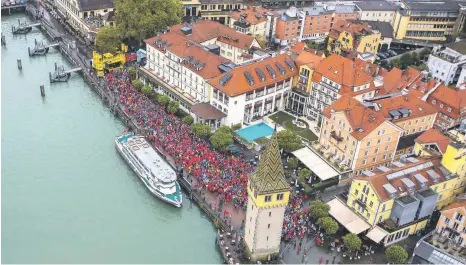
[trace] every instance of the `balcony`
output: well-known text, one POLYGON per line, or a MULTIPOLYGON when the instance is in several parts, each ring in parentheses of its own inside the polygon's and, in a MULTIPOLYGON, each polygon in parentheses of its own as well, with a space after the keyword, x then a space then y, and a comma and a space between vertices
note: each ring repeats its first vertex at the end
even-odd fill
POLYGON ((201 10, 201 16, 218 15, 230 16, 232 12, 231 10, 227 10, 223 9, 225 10, 201 10))
POLYGON ((453 56, 441 51, 433 54, 432 55, 434 56, 442 59, 451 63, 458 63, 466 60, 461 55, 459 56, 453 56), (462 59, 464 60, 461 60, 462 59))
POLYGON ((167 89, 179 99, 182 100, 191 106, 197 103, 196 99, 187 93, 183 91, 178 87, 174 85, 169 83, 167 79, 160 75, 145 68, 140 68, 141 72, 142 75, 155 81, 163 87, 167 89))
POLYGON ((343 141, 343 137, 336 135, 338 134, 334 131, 331 131, 330 136, 336 140, 338 142, 339 142, 343 141))
POLYGON ((460 235, 459 233, 453 234, 451 236, 450 231, 449 232, 446 228, 443 232, 436 230, 435 232, 430 239, 429 242, 430 243, 436 247, 442 249, 446 252, 457 257, 462 256, 464 257, 464 252, 465 248, 461 247, 460 240, 459 242, 460 235))
POLYGON ((379 226, 385 230, 390 233, 401 230, 414 224, 417 223, 421 222, 430 218, 430 216, 429 216, 415 220, 412 221, 403 225, 399 226, 391 219, 387 219, 381 222, 379 226))
POLYGON ((236 21, 233 23, 236 27, 237 26, 241 28, 245 28, 245 29, 249 28, 251 24, 249 22, 241 21, 236 21))
POLYGON ((363 201, 359 198, 358 198, 354 201, 364 209, 367 209, 368 208, 365 202, 363 201))
POLYGON ((352 170, 345 162, 347 163, 347 161, 343 161, 328 150, 317 141, 316 141, 312 143, 309 147, 319 154, 319 156, 327 162, 334 169, 341 175, 341 179, 349 178, 352 174, 352 170))

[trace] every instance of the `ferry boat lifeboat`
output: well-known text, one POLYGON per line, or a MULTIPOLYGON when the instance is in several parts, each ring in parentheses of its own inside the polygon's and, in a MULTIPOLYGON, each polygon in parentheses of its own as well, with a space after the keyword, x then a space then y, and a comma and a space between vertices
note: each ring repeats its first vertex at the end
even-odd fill
POLYGON ((158 198, 165 202, 177 207, 181 207, 182 199, 181 187, 177 181, 177 177, 175 172, 168 164, 146 140, 143 136, 139 136, 132 132, 115 137, 115 143, 118 151, 127 162, 133 170, 139 177, 148 189, 158 198))

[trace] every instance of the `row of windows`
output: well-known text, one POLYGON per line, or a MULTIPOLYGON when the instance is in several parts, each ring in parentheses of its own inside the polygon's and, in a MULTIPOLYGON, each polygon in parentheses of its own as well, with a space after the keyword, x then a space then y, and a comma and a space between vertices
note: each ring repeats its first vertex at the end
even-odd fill
POLYGON ((387 239, 387 244, 391 243, 393 241, 397 241, 401 238, 407 237, 409 233, 410 228, 407 228, 403 230, 398 232, 395 234, 391 234, 387 239))
POLYGON ((228 5, 229 4, 223 5, 224 4, 220 5, 220 4, 218 5, 212 4, 214 5, 201 5, 201 10, 225 10, 239 9, 241 8, 241 4, 231 5, 232 4, 228 5))
MULTIPOLYGON (((382 158, 382 160, 386 160, 391 158, 392 156, 392 154, 384 154, 382 158)), ((376 163, 377 159, 377 158, 378 157, 374 156, 371 161, 373 162, 371 163, 376 163)), ((367 159, 363 159, 362 162, 363 165, 366 165, 367 163, 367 159)))
MULTIPOLYGON (((414 134, 416 132, 416 128, 414 128, 410 131, 409 129, 404 132, 404 134, 405 136, 410 134, 414 134)), ((418 132, 420 132, 424 131, 428 129, 428 126, 423 126, 425 127, 420 126, 418 129, 418 132)))

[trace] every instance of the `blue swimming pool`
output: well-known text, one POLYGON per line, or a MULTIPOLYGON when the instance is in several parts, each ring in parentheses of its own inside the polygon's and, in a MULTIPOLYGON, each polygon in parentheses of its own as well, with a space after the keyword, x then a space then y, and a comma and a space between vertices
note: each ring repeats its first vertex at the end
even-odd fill
POLYGON ((274 129, 268 125, 264 123, 259 123, 236 131, 237 133, 248 141, 251 142, 262 137, 266 137, 272 135, 274 131, 274 129))

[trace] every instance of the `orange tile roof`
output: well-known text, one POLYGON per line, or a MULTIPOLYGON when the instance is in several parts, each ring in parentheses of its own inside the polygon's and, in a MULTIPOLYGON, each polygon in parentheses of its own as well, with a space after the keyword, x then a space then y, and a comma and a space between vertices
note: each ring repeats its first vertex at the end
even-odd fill
POLYGON ((171 32, 181 35, 197 43, 201 44, 204 42, 214 39, 227 44, 247 50, 251 47, 256 37, 237 32, 236 30, 227 26, 223 25, 218 22, 210 20, 200 20, 196 22, 189 25, 192 29, 192 34, 186 35, 180 30, 189 24, 178 24, 171 27, 171 32))
MULTIPOLYGON (((446 217, 452 220, 455 218, 454 213, 457 213, 463 215, 463 216, 466 215, 466 201, 457 201, 459 202, 454 202, 449 205, 445 206, 441 211, 441 215, 446 217)), ((464 221, 460 224, 464 227, 466 227, 466 220, 462 220, 464 221)))
POLYGON ((373 81, 373 77, 360 67, 357 67, 357 65, 362 63, 356 63, 352 60, 336 54, 331 54, 330 56, 321 61, 313 75, 313 81, 317 82, 321 81, 322 77, 325 77, 341 85, 353 88, 355 86, 359 86, 363 85, 368 84, 373 81))
POLYGON ((424 77, 424 74, 413 68, 409 68, 404 71, 398 68, 393 68, 390 72, 386 72, 382 75, 384 78, 383 82, 384 92, 387 94, 399 92, 406 88, 411 84, 416 86, 420 86, 422 82, 419 81, 424 77))
POLYGON ((374 101, 374 103, 377 103, 380 110, 378 111, 387 119, 391 119, 390 111, 402 108, 407 108, 405 109, 411 110, 411 114, 406 118, 400 118, 391 122, 401 122, 401 121, 434 114, 438 112, 434 107, 418 98, 415 94, 410 93, 406 95, 388 98, 383 99, 374 101))
MULTIPOLYGON (((330 31, 330 35, 329 36, 334 39, 338 39, 340 35, 342 32, 346 32, 350 33, 353 37, 353 41, 355 42, 357 41, 356 36, 364 36, 369 35, 373 33, 371 26, 368 23, 364 22, 363 23, 354 21, 338 19, 333 25, 330 31)), ((353 47, 357 46, 353 44, 353 47)))
POLYGON ((273 58, 269 58, 249 64, 235 68, 227 72, 208 81, 209 84, 225 93, 229 96, 236 96, 242 94, 280 82, 290 78, 298 74, 298 70, 295 64, 287 54, 282 54, 273 58), (276 73, 276 77, 273 79, 266 68, 267 64, 271 66, 276 73), (254 81, 254 85, 249 84, 247 79, 244 74, 245 71, 249 72, 254 81), (231 74, 231 78, 222 86, 219 81, 227 74, 231 74), (259 75, 256 73, 255 68, 260 69, 264 74, 265 80, 261 82, 259 75), (285 69, 285 73, 283 76, 275 64, 277 62, 285 69), (285 61, 287 59, 293 63, 293 70, 290 69, 285 61))
POLYGON ((381 68, 378 65, 370 63, 371 62, 365 61, 359 58, 355 58, 354 65, 360 69, 365 71, 368 74, 372 76, 376 75, 377 71, 381 68))
POLYGON ((433 93, 429 95, 427 102, 435 107, 440 112, 450 117, 459 118, 461 109, 466 108, 466 90, 461 90, 450 88, 442 84, 440 84, 434 79, 428 79, 426 75, 413 68, 409 68, 404 71, 394 67, 391 71, 383 74, 384 78, 384 91, 386 94, 399 92, 405 89, 409 91, 409 93, 414 95, 419 98, 423 97, 432 89, 437 86, 433 93), (440 103, 447 105, 443 108, 440 108, 440 103), (436 100, 438 103, 432 105, 432 100, 436 100), (449 113, 448 111, 448 107, 453 108, 449 113))
MULTIPOLYGON (((435 90, 428 98, 430 102, 434 98, 438 103, 442 102, 450 107, 455 110, 456 117, 459 117, 460 113, 460 110, 466 108, 466 90, 460 90, 451 88, 444 85, 439 85, 435 90)), ((446 108, 441 109, 437 108, 449 116, 452 116, 445 111, 446 108)))
POLYGON ((305 65, 309 66, 311 69, 315 69, 320 63, 323 59, 323 58, 313 53, 304 51, 299 54, 299 55, 295 60, 298 67, 305 65))
POLYGON ((292 53, 299 55, 300 54, 304 51, 312 53, 324 58, 325 56, 323 51, 319 51, 308 47, 307 46, 304 42, 298 42, 292 46, 289 51, 292 53))
POLYGON ((262 14, 267 13, 271 13, 275 15, 276 16, 278 16, 278 13, 274 12, 262 7, 258 6, 259 7, 250 7, 244 10, 242 10, 238 12, 232 12, 231 14, 231 18, 235 19, 236 21, 240 20, 240 19, 243 14, 247 14, 247 17, 243 18, 243 21, 250 23, 252 25, 254 25, 267 21, 267 17, 266 17, 262 14))
POLYGON ((351 135, 357 139, 357 140, 361 140, 386 121, 382 114, 375 111, 362 105, 359 101, 355 99, 350 95, 346 94, 341 97, 334 102, 323 110, 323 115, 330 119, 332 113, 343 112, 345 115, 352 129, 351 135))
POLYGON ((166 49, 177 56, 181 58, 186 58, 192 56, 193 58, 191 62, 198 60, 200 64, 205 64, 201 70, 197 71, 196 67, 194 67, 189 64, 184 64, 204 78, 208 79, 221 74, 221 72, 218 68, 218 65, 230 61, 220 56, 205 50, 200 47, 193 44, 185 38, 173 32, 168 32, 170 33, 163 34, 159 36, 153 37, 145 40, 146 44, 151 46, 156 49, 164 53, 165 53, 162 47, 159 47, 153 43, 156 40, 160 40, 167 41, 168 45, 166 49))
POLYGON ((430 186, 434 184, 429 176, 428 177, 427 171, 434 170, 440 177, 439 183, 446 179, 442 172, 438 168, 441 164, 441 157, 437 157, 423 158, 418 157, 419 162, 413 163, 407 162, 405 167, 398 168, 392 167, 390 172, 372 172, 376 175, 370 177, 364 176, 355 176, 354 179, 361 180, 365 180, 370 182, 377 195, 384 201, 390 200, 391 198, 382 185, 391 184, 397 191, 397 193, 406 193, 407 189, 401 180, 404 178, 410 179, 415 185, 417 190, 421 189, 419 183, 413 175, 420 174, 427 180, 427 186, 431 187, 430 186), (432 166, 419 171, 413 172, 408 175, 404 175, 400 177, 389 180, 387 179, 387 175, 409 168, 423 164, 428 162, 432 162, 432 166), (401 192, 398 190, 401 189, 401 192))
POLYGON ((291 47, 290 52, 294 53, 299 54, 303 51, 305 50, 307 45, 303 42, 298 42, 291 47))
POLYGON ((441 212, 445 211, 446 210, 454 209, 459 208, 466 208, 466 200, 461 201, 455 202, 454 202, 448 205, 443 208, 442 208, 441 212))
POLYGON ((418 137, 415 140, 416 143, 425 144, 429 144, 436 143, 442 153, 445 153, 449 143, 453 141, 448 137, 442 134, 436 130, 434 129, 428 129, 428 130, 424 132, 418 137))

